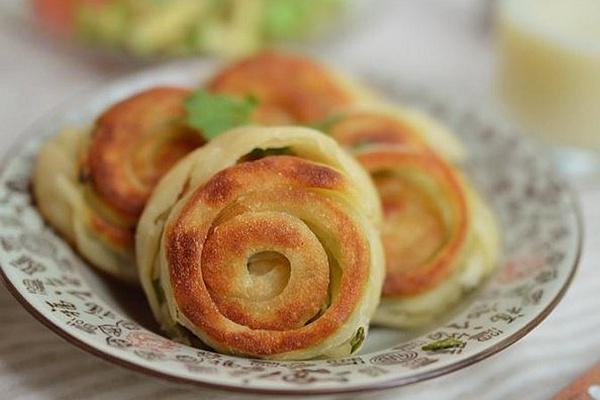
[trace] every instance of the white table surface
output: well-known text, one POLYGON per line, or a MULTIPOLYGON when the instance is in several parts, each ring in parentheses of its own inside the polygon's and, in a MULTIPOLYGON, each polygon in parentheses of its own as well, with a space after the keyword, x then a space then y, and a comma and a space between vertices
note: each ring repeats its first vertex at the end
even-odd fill
MULTIPOLYGON (((369 396, 384 399, 546 399, 600 359, 600 271, 597 260, 600 255, 600 190, 587 189, 580 194, 586 228, 583 258, 576 279, 564 299, 546 321, 523 339, 499 354, 461 371, 422 383, 369 396)), ((441 86, 481 99, 490 98, 492 40, 483 23, 484 2, 475 0, 371 0, 376 7, 365 9, 356 25, 317 47, 316 51, 329 61, 346 69, 374 70, 397 74, 404 80, 441 86)), ((81 398, 116 399, 205 399, 202 390, 172 385, 133 373, 100 360, 71 346, 45 328, 24 310, 5 289, 0 288, 0 399, 77 399, 81 398)), ((83 55, 73 49, 43 37, 13 18, 0 8, 0 153, 34 120, 64 101, 87 89, 107 83, 137 69, 118 62, 83 55)), ((236 395, 224 394, 223 398, 240 398, 236 395)))

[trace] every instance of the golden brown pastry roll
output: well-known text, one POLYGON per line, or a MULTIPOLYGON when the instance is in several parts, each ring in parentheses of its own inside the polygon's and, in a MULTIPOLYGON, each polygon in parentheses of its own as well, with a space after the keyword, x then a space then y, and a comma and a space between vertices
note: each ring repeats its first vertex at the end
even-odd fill
POLYGON ((383 251, 376 226, 381 216, 376 191, 364 170, 330 138, 311 129, 294 127, 241 127, 223 134, 186 157, 161 180, 143 214, 137 232, 136 247, 142 284, 155 316, 169 336, 188 343, 200 342, 224 353, 272 359, 301 359, 342 356, 354 353, 360 348, 367 333, 369 321, 378 303, 384 272, 383 251))
POLYGON ((497 260, 498 246, 498 236, 495 218, 491 211, 463 176, 439 158, 433 155, 412 150, 404 151, 398 149, 390 151, 380 150, 358 154, 358 160, 371 174, 381 197, 384 213, 382 236, 386 260, 386 274, 381 303, 373 321, 382 325, 400 327, 411 327, 424 324, 445 311, 468 291, 474 288, 492 272, 497 260))
POLYGON ((463 157, 462 146, 444 130, 431 131, 425 128, 439 126, 419 116, 413 124, 414 113, 404 114, 376 109, 357 109, 342 113, 328 128, 328 132, 346 148, 353 150, 358 160, 373 178, 382 202, 384 217, 381 232, 386 261, 386 273, 381 303, 373 320, 377 324, 395 327, 413 327, 425 324, 445 311, 465 293, 478 285, 494 269, 498 251, 498 234, 495 219, 491 211, 467 180, 449 163, 436 154, 434 143, 448 160, 458 160, 463 157))
POLYGON ((303 125, 323 119, 342 107, 348 106, 372 97, 364 88, 308 58, 272 51, 257 54, 244 59, 225 68, 207 83, 208 90, 218 93, 222 93, 245 97, 252 96, 257 100, 259 105, 253 116, 253 120, 258 123, 272 125, 299 124, 303 125))
POLYGON ((183 120, 185 113, 183 102, 190 92, 185 89, 170 87, 158 87, 137 94, 112 106, 99 117, 92 128, 82 131, 68 130, 51 139, 44 145, 37 158, 33 181, 34 191, 38 206, 45 219, 70 241, 81 254, 99 269, 126 281, 137 282, 137 274, 134 256, 134 234, 138 219, 154 187, 163 174, 183 156, 204 143, 202 136, 184 125, 183 120))

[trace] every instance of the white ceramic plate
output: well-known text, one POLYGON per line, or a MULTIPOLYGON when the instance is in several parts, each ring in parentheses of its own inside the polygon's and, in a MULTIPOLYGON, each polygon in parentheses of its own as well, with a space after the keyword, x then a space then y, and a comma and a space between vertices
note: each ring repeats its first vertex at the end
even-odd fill
POLYGON ((159 84, 196 85, 213 72, 215 66, 205 62, 187 62, 157 69, 121 80, 86 98, 78 99, 35 124, 8 153, 0 175, 0 265, 7 288, 42 323, 72 343, 98 356, 131 369, 175 381, 222 389, 252 392, 289 394, 334 393, 379 389, 408 384, 444 374, 464 367, 500 351, 529 332, 547 316, 563 295, 576 269, 581 243, 581 225, 577 206, 563 182, 557 178, 548 159, 528 140, 482 111, 436 97, 423 90, 409 90, 392 79, 377 82, 394 100, 412 104, 431 112, 451 126, 469 148, 470 157, 465 170, 488 198, 501 220, 504 247, 498 271, 489 281, 436 324, 417 332, 404 332, 375 328, 369 336, 366 345, 359 355, 345 359, 296 362, 278 362, 244 359, 196 349, 164 339, 153 323, 142 294, 108 281, 95 274, 42 220, 32 202, 29 186, 32 163, 42 141, 65 127, 86 125, 109 104, 141 89, 159 84), (448 337, 461 339, 465 346, 433 352, 422 350, 423 345, 448 337))

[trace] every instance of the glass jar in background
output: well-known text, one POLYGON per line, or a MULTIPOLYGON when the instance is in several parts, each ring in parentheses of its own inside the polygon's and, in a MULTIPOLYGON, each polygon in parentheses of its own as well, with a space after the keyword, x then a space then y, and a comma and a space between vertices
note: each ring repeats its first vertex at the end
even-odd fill
POLYGON ((557 159, 562 170, 567 174, 576 175, 600 172, 600 0, 505 0, 499 1, 496 17, 497 38, 496 43, 496 90, 505 109, 523 128, 545 142, 558 146, 557 159))

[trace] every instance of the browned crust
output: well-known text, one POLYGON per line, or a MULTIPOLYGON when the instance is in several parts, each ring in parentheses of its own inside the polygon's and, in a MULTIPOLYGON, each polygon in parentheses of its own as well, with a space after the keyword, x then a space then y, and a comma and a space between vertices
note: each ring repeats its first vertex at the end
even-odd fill
POLYGON ((419 135, 412 126, 399 119, 373 111, 356 111, 346 114, 328 129, 328 133, 339 143, 344 147, 353 148, 358 148, 371 145, 398 145, 402 146, 409 145, 414 148, 424 152, 430 151, 425 142, 419 135))
MULTIPOLYGON (((418 268, 400 273, 386 273, 383 289, 383 296, 413 296, 424 292, 436 286, 449 276, 455 267, 466 242, 467 233, 470 222, 466 197, 461 182, 450 166, 434 155, 389 150, 365 152, 358 155, 358 160, 371 174, 381 171, 392 171, 407 168, 417 168, 436 178, 447 194, 447 202, 455 208, 456 228, 451 232, 442 249, 438 251, 432 259, 418 268)), ((383 219, 386 225, 387 220, 383 219)))
POLYGON ((291 156, 277 156, 275 157, 268 157, 258 160, 261 162, 247 162, 242 169, 231 168, 222 171, 217 174, 204 185, 203 190, 199 192, 202 196, 202 201, 212 206, 220 205, 242 186, 252 189, 251 184, 264 185, 265 183, 253 178, 260 174, 266 178, 270 176, 277 177, 273 179, 285 178, 286 181, 297 186, 337 190, 346 188, 347 183, 343 175, 331 168, 323 165, 306 161, 302 163, 298 162, 299 158, 291 156), (257 174, 248 182, 239 180, 239 171, 251 171, 257 174))
MULTIPOLYGON (((327 299, 329 279, 329 268, 327 256, 318 240, 307 236, 301 229, 304 224, 301 220, 275 212, 243 214, 232 219, 212 231, 204 245, 202 256, 203 278, 210 295, 220 312, 229 320, 254 329, 286 330, 301 327, 318 312, 327 299), (269 313, 255 312, 260 305, 252 301, 246 306, 245 301, 250 297, 239 287, 233 268, 241 264, 244 269, 249 256, 257 253, 248 254, 248 250, 263 247, 267 243, 269 250, 280 249, 280 254, 295 253, 296 260, 300 256, 312 273, 302 282, 303 286, 291 296, 281 294, 270 299, 268 307, 269 313)), ((297 284, 297 280, 293 283, 289 281, 293 277, 289 276, 282 290, 289 284, 297 284)), ((290 269, 298 266, 290 265, 290 269)))
POLYGON ((90 226, 95 232, 101 236, 114 247, 121 248, 126 250, 133 249, 135 232, 134 228, 126 228, 114 226, 92 212, 90 218, 90 226))
MULTIPOLYGON (((169 266, 171 282, 176 303, 188 320, 217 343, 236 352, 257 356, 264 356, 304 349, 320 342, 334 333, 350 316, 358 303, 369 274, 369 257, 368 245, 362 232, 336 202, 309 189, 341 189, 346 183, 342 176, 334 170, 324 175, 322 166, 295 157, 279 156, 235 165, 214 176, 209 182, 195 190, 177 217, 167 227, 165 233, 166 258, 169 266), (224 208, 249 191, 265 192, 284 203, 290 201, 300 204, 318 204, 329 211, 345 259, 340 286, 340 293, 326 312, 313 322, 297 329, 283 330, 245 328, 235 332, 229 331, 224 324, 226 320, 211 297, 204 282, 202 270, 204 245, 211 231, 218 228, 213 225, 224 208), (195 219, 195 212, 199 208, 210 216, 201 221, 195 219)), ((299 292, 298 301, 302 298, 299 292)))
POLYGON ((175 87, 158 87, 141 92, 112 106, 98 118, 94 129, 87 159, 93 188, 104 201, 117 211, 135 217, 139 216, 154 186, 160 178, 178 158, 204 143, 199 134, 190 131, 179 121, 185 116, 184 101, 189 94, 189 90, 175 87), (167 130, 172 134, 182 136, 172 143, 165 143, 159 146, 160 153, 153 161, 160 165, 145 165, 135 158, 144 140, 148 140, 148 136, 161 130, 167 130), (139 182, 132 181, 131 173, 139 177, 139 182), (176 156, 169 156, 170 151, 176 156))
POLYGON ((259 101, 259 106, 253 117, 257 123, 280 124, 297 122, 307 123, 327 117, 335 109, 352 103, 356 100, 354 94, 342 86, 336 78, 324 67, 307 58, 272 51, 268 51, 247 58, 224 69, 207 84, 208 89, 215 92, 254 97, 259 101))

